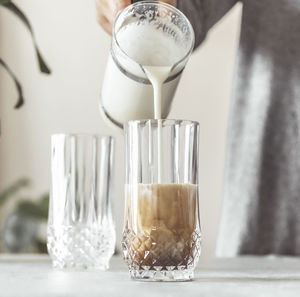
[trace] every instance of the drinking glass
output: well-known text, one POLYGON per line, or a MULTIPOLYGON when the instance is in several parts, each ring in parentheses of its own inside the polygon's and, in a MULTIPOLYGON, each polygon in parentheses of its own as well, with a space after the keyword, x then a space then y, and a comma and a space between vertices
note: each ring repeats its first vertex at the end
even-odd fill
POLYGON ((201 250, 201 236, 198 193, 198 160, 199 126, 197 122, 182 120, 138 120, 129 122, 125 127, 126 155, 125 211, 124 229, 122 244, 125 261, 127 262, 132 279, 168 281, 180 281, 193 279, 194 269, 198 261, 201 250))
POLYGON ((84 268, 95 268, 104 270, 109 267, 109 261, 114 252, 115 242, 115 228, 112 215, 111 203, 112 195, 111 190, 114 144, 114 139, 109 136, 90 135, 82 134, 74 135, 57 134, 52 136, 52 146, 51 150, 52 186, 50 198, 47 238, 48 251, 52 259, 54 267, 63 268, 77 267, 84 268))

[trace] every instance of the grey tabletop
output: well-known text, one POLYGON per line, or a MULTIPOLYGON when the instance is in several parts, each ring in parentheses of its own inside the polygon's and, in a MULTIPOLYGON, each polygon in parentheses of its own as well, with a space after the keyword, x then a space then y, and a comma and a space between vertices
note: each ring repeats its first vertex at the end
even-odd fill
POLYGON ((110 270, 105 272, 97 271, 68 271, 56 270, 51 267, 51 262, 47 256, 29 255, 12 256, 8 255, 0 255, 0 297, 16 296, 29 297, 41 296, 45 297, 60 296, 70 296, 75 297, 79 296, 98 297, 107 296, 111 297, 118 296, 126 297, 149 296, 153 297, 158 296, 197 296, 202 297, 211 296, 216 297, 231 296, 264 296, 281 297, 300 296, 300 258, 255 257, 224 259, 201 260, 196 271, 195 280, 190 282, 165 283, 159 282, 143 282, 133 281, 129 279, 126 267, 120 257, 113 257, 110 270))

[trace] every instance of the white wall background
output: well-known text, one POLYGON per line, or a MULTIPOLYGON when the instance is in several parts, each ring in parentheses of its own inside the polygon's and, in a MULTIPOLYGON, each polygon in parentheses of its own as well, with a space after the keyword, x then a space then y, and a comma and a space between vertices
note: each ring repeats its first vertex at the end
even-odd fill
MULTIPOLYGON (((0 190, 24 175, 33 181, 29 195, 37 195, 49 190, 50 168, 50 135, 59 132, 91 132, 115 135, 117 139, 115 195, 114 199, 118 238, 121 234, 123 213, 123 177, 124 171, 123 148, 123 137, 106 127, 99 114, 97 105, 108 52, 111 40, 98 26, 95 19, 94 2, 82 0, 16 0, 16 4, 24 10, 31 20, 40 47, 53 72, 52 76, 46 76, 39 73, 29 33, 14 16, 3 8, 0 8, 0 55, 11 67, 22 82, 26 99, 26 105, 20 110, 13 109, 17 96, 14 84, 4 70, 0 68, 0 106, 1 126, 0 149, 0 190)), ((201 149, 200 182, 201 216, 204 238, 203 257, 213 257, 222 195, 222 182, 228 109, 234 60, 238 40, 241 8, 237 6, 211 31, 205 43, 193 55, 186 69, 177 92, 170 118, 184 118, 201 122, 201 149)))

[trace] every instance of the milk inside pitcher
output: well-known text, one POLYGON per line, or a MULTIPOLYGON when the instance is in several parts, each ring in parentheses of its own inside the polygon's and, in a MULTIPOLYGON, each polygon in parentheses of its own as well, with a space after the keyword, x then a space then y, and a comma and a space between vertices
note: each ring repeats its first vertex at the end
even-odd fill
POLYGON ((170 71, 168 76, 163 85, 162 92, 161 114, 162 118, 166 118, 170 110, 172 101, 183 70, 189 58, 194 46, 194 31, 189 21, 182 12, 170 5, 154 1, 141 1, 133 4, 124 9, 117 17, 114 25, 111 48, 108 60, 101 92, 100 111, 105 121, 114 127, 123 128, 123 124, 130 120, 149 119, 154 118, 153 88, 145 70, 145 66, 169 67, 170 71))

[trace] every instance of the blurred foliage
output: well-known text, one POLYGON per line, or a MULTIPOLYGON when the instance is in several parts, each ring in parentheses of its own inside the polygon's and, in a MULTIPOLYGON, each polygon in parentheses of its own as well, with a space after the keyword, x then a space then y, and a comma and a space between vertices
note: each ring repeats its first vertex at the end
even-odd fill
MULTIPOLYGON (((2 6, 7 9, 15 15, 24 25, 28 30, 30 32, 35 51, 37 58, 40 71, 41 72, 46 74, 50 74, 52 72, 51 71, 44 60, 38 47, 34 33, 33 29, 28 19, 24 13, 10 0, 0 0, 0 6, 2 6)), ((16 76, 4 60, 0 58, 0 66, 2 66, 7 72, 13 80, 16 86, 16 87, 18 94, 18 99, 16 104, 15 105, 15 109, 19 108, 24 104, 24 100, 22 87, 16 76)))
POLYGON ((42 241, 38 240, 36 240, 36 245, 39 252, 39 253, 43 253, 46 254, 48 252, 46 243, 42 241))
POLYGON ((17 206, 17 212, 18 212, 24 216, 37 219, 47 219, 48 215, 49 195, 50 194, 44 194, 37 200, 39 201, 34 202, 28 199, 20 201, 17 206))
POLYGON ((30 183, 28 179, 22 178, 0 192, 0 209, 9 200, 18 198, 14 209, 11 213, 7 214, 4 226, 2 231, 4 235, 3 239, 10 238, 10 243, 6 240, 5 244, 9 250, 13 252, 26 250, 28 244, 32 244, 39 253, 47 253, 46 241, 38 238, 36 233, 39 225, 46 221, 48 217, 49 197, 49 193, 46 193, 34 199, 20 196, 20 191, 29 187, 30 183), (20 226, 23 226, 22 236, 20 238, 20 226), (32 228, 32 222, 36 228, 32 228))
POLYGON ((28 187, 30 183, 28 179, 24 178, 22 178, 7 188, 0 192, 0 207, 11 197, 17 194, 17 192, 24 188, 28 187))
MULTIPOLYGON (((42 221, 47 219, 48 213, 49 194, 44 194, 35 201, 32 199, 22 199, 17 203, 15 213, 20 220, 25 223, 26 220, 22 221, 22 218, 27 219, 36 220, 37 225, 42 221)), ((25 14, 10 0, 0 0, 0 6, 8 10, 16 16, 20 20, 30 33, 35 51, 40 72, 47 74, 52 73, 45 61, 38 47, 32 26, 25 14)), ((16 196, 20 190, 29 186, 29 179, 21 179, 4 190, 0 194, 0 208, 10 199, 16 196)), ((17 77, 4 60, 0 58, 0 67, 3 67, 14 81, 18 94, 18 99, 14 107, 18 109, 24 104, 24 100, 22 87, 17 77)), ((36 243, 37 249, 41 252, 46 252, 46 244, 38 239, 36 239, 36 243)), ((13 234, 15 225, 9 230, 3 230, 13 236, 17 236, 17 233, 13 234)))

